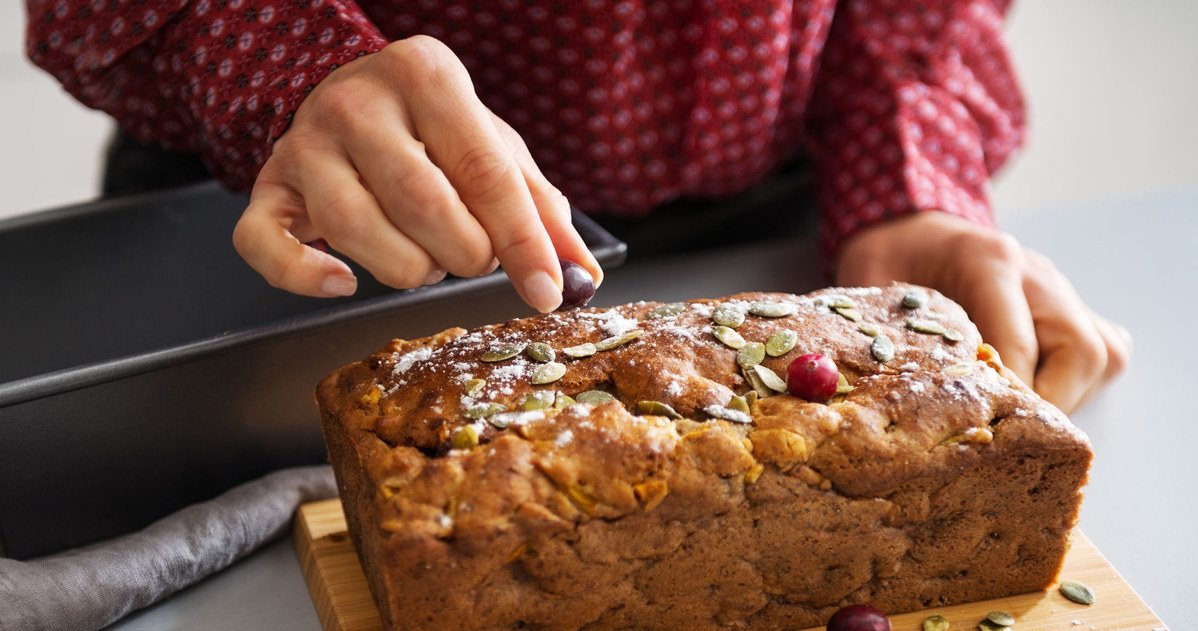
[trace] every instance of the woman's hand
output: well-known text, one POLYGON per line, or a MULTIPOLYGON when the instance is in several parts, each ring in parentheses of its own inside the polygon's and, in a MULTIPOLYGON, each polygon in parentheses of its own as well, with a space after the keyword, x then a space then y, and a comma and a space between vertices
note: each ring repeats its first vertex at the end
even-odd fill
POLYGON ((869 228, 852 237, 841 250, 835 281, 844 286, 882 285, 892 281, 903 281, 935 288, 962 305, 976 323, 984 338, 998 350, 1004 364, 1045 398, 1069 414, 1126 367, 1133 345, 1128 331, 1093 312, 1083 302, 1067 278, 1045 256, 1024 247, 1006 233, 939 212, 922 212, 869 228))
POLYGON ((603 272, 572 226, 568 201, 541 173, 518 134, 479 102, 466 69, 448 48, 433 38, 418 36, 397 42, 331 72, 304 100, 258 176, 248 206, 234 232, 234 245, 241 256, 273 286, 307 296, 352 295, 358 282, 343 261, 303 244, 322 237, 331 247, 358 262, 384 284, 400 289, 437 283, 448 273, 464 277, 483 275, 501 264, 524 301, 541 312, 551 311, 561 303, 562 280, 558 257, 579 262, 600 282, 603 272))

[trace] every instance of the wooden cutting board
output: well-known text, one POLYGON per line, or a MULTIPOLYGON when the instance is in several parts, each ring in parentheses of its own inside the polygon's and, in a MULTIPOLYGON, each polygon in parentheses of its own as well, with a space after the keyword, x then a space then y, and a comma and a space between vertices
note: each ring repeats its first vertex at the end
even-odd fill
MULTIPOLYGON (((1009 612, 1018 619, 1013 631, 1166 631, 1166 627, 1084 535, 1076 531, 1061 575, 1062 579, 1082 581, 1096 593, 1096 604, 1089 606, 1078 605, 1064 598, 1057 589, 968 604, 936 608, 890 617, 893 631, 920 631, 922 620, 933 614, 940 614, 950 621, 952 631, 973 631, 989 611, 999 610, 1009 612)), ((367 582, 349 538, 339 498, 301 505, 294 526, 294 544, 325 631, 383 631, 381 620, 370 595, 367 582)))

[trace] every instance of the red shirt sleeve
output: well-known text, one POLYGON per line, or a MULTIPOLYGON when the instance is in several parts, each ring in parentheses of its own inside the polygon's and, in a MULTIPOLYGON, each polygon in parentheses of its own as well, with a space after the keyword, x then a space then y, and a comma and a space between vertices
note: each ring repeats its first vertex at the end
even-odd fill
POLYGON ((233 189, 248 189, 305 95, 332 70, 362 55, 381 49, 387 42, 351 0, 302 0, 267 4, 237 0, 26 0, 28 17, 26 46, 28 57, 59 80, 66 90, 86 105, 110 113, 135 139, 158 142, 169 149, 199 153, 211 172, 233 189))
POLYGON ((938 209, 986 225, 994 224, 988 198, 990 176, 1020 147, 1025 133, 1025 106, 1005 47, 1001 27, 1007 2, 988 0, 956 2, 950 0, 876 1, 845 0, 839 6, 830 31, 809 112, 808 133, 823 216, 822 242, 831 261, 845 239, 864 227, 918 211, 938 209))

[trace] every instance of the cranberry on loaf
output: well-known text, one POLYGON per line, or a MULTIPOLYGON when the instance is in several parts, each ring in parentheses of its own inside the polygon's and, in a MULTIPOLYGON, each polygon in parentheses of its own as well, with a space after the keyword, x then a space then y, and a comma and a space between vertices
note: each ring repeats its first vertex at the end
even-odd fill
POLYGON ((323 380, 316 394, 349 528, 383 618, 389 629, 774 629, 819 626, 842 605, 868 602, 889 614, 1043 589, 1054 581, 1069 544, 1092 454, 1086 436, 1006 369, 959 306, 931 290, 897 284, 886 288, 832 288, 804 296, 754 293, 677 303, 641 303, 540 315, 468 331, 454 328, 420 340, 400 340, 323 380), (791 363, 803 355, 823 355, 838 375, 829 397, 796 397, 786 386, 791 363))

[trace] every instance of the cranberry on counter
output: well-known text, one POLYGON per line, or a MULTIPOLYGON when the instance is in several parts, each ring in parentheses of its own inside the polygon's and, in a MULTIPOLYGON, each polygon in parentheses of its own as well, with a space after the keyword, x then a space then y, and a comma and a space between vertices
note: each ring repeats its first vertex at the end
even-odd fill
POLYGON ((826 631, 891 631, 891 625, 886 616, 878 609, 870 605, 858 604, 844 607, 837 611, 827 622, 826 631))

